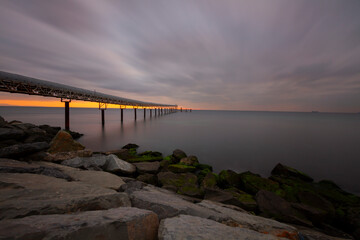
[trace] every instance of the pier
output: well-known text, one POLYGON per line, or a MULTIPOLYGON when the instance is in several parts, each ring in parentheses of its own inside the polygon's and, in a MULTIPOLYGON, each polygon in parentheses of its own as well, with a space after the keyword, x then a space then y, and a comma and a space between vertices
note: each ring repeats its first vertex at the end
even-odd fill
POLYGON ((102 125, 105 125, 105 112, 108 104, 119 105, 120 109, 120 120, 122 124, 124 118, 123 113, 123 109, 129 107, 134 109, 134 120, 137 121, 137 109, 143 109, 144 113, 144 120, 146 117, 146 109, 149 109, 150 113, 150 117, 152 117, 152 111, 154 108, 154 115, 158 116, 177 112, 178 108, 177 105, 146 102, 115 96, 66 85, 38 79, 16 74, 0 71, 0 91, 5 92, 51 97, 59 98, 65 105, 65 129, 70 130, 70 102, 73 100, 79 100, 99 103, 99 110, 101 110, 101 119, 102 125))

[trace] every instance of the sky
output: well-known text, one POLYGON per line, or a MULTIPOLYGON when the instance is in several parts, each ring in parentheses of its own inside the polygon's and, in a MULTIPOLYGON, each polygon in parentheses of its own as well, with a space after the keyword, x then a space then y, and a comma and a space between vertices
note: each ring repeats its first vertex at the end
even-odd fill
MULTIPOLYGON (((360 112, 360 0, 295 0, 240 0, 236 1, 220 0, 151 0, 76 0, 49 1, 45 0, 0 0, 0 70, 19 74, 132 99, 178 105, 195 109, 294 111, 360 112)), ((54 106, 61 103, 56 99, 6 93, 0 93, 0 105, 35 105, 54 106)))

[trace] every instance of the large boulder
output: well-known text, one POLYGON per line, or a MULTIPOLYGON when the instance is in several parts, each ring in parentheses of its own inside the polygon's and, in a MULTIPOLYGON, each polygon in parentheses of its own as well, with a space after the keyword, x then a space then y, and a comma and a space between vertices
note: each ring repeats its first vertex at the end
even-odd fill
POLYGON ((230 239, 239 240, 247 240, 251 239, 262 240, 275 240, 280 238, 267 234, 260 233, 249 229, 244 228, 232 227, 207 219, 202 218, 194 216, 183 215, 179 215, 179 216, 162 220, 160 224, 158 235, 159 240, 166 240, 189 239, 195 239, 212 240, 223 239, 232 240, 230 239))
POLYGON ((133 191, 130 195, 132 206, 153 211, 158 215, 159 219, 162 219, 176 216, 180 214, 185 214, 207 218, 212 219, 218 221, 224 221, 228 219, 226 216, 205 208, 189 202, 182 199, 178 196, 166 190, 156 188, 149 186, 144 187, 140 190, 133 191))
POLYGON ((217 187, 217 182, 218 178, 217 175, 211 172, 208 172, 203 179, 201 183, 201 187, 206 188, 204 189, 208 188, 212 189, 217 187))
POLYGON ((278 163, 275 167, 271 172, 272 175, 274 175, 287 178, 295 178, 300 179, 307 182, 313 182, 313 180, 310 176, 295 169, 278 163))
POLYGON ((124 184, 125 184, 123 180, 118 176, 110 173, 101 171, 83 170, 62 165, 49 162, 38 162, 37 164, 41 166, 48 167, 60 170, 60 171, 68 176, 70 176, 74 181, 78 181, 90 184, 96 186, 116 190, 124 184))
POLYGON ((120 173, 130 175, 136 172, 136 168, 134 165, 127 162, 118 158, 116 155, 111 155, 113 154, 106 156, 106 165, 104 166, 104 170, 109 172, 116 173, 120 173))
POLYGON ((12 158, 16 158, 16 159, 20 158, 25 157, 28 155, 45 150, 49 148, 49 144, 45 142, 37 142, 33 143, 17 144, 8 147, 2 148, 0 150, 0 157, 5 158, 3 157, 12 158))
POLYGON ((157 173, 159 170, 160 166, 160 162, 156 161, 154 162, 146 162, 134 163, 135 167, 136 167, 137 171, 139 174, 150 173, 157 173))
POLYGON ((50 149, 47 151, 52 154, 60 152, 68 152, 81 150, 85 149, 85 147, 79 143, 75 141, 69 133, 65 131, 59 131, 53 139, 50 144, 50 149))
POLYGON ((4 128, 0 128, 0 141, 5 140, 13 139, 15 140, 19 140, 23 139, 26 135, 24 131, 19 129, 4 128))
POLYGON ((3 127, 6 123, 7 125, 7 123, 4 118, 0 116, 0 127, 3 127))
POLYGON ((126 193, 119 193, 113 190, 104 188, 81 182, 74 181, 70 182, 62 179, 35 174, 21 173, 2 173, 0 176, 0 219, 19 218, 32 215, 55 214, 60 214, 81 211, 98 210, 102 210, 124 206, 132 206, 126 193))
POLYGON ((120 159, 127 160, 133 157, 130 153, 129 149, 121 149, 119 150, 115 150, 109 151, 104 154, 108 155, 113 154, 117 156, 120 159))
POLYGON ((260 190, 265 190, 277 193, 279 196, 282 192, 279 183, 274 181, 270 179, 262 178, 260 175, 249 172, 245 172, 240 174, 240 188, 249 193, 254 195, 260 190))
POLYGON ((81 239, 93 240, 106 239, 112 240, 123 239, 157 239, 157 233, 159 222, 156 214, 150 211, 135 208, 125 207, 105 210, 81 212, 73 214, 53 215, 30 216, 25 218, 6 220, 2 221, 0 225, 1 239, 21 239, 25 240, 30 239, 34 240, 39 239, 67 239, 72 240, 81 239))
POLYGON ((246 212, 241 209, 236 209, 238 208, 233 209, 228 205, 221 204, 210 201, 205 200, 198 204, 198 205, 220 213, 225 215, 229 217, 233 222, 232 226, 239 226, 253 230, 262 233, 267 233, 273 235, 277 237, 286 237, 290 239, 298 239, 297 229, 294 227, 274 220, 253 215, 246 212))
POLYGON ((186 153, 183 151, 179 149, 175 149, 173 152, 172 156, 173 156, 176 161, 177 162, 178 162, 183 158, 187 157, 186 153))
POLYGON ((122 147, 122 149, 135 149, 133 148, 137 149, 139 146, 137 144, 129 143, 128 144, 122 147))
POLYGON ((150 184, 155 185, 159 184, 158 183, 157 175, 153 174, 145 173, 146 174, 139 175, 136 179, 139 181, 150 184))
POLYGON ((273 218, 279 221, 282 221, 290 223, 298 224, 306 226, 312 226, 312 223, 300 212, 294 208, 293 208, 291 204, 282 198, 271 192, 264 190, 259 190, 255 197, 259 210, 262 216, 273 218))

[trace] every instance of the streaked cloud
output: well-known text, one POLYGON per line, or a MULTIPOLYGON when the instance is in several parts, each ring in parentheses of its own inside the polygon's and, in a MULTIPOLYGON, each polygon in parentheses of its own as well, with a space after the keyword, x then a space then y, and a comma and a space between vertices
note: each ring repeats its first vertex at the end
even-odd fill
POLYGON ((126 97, 156 102, 161 101, 199 108, 258 110, 333 111, 360 111, 360 14, 360 2, 356 0, 343 1, 337 0, 310 0, 288 1, 284 0, 236 1, 185 1, 162 0, 148 1, 82 0, 76 1, 16 0, 2 0, 0 4, 0 68, 3 70, 86 88, 126 97))

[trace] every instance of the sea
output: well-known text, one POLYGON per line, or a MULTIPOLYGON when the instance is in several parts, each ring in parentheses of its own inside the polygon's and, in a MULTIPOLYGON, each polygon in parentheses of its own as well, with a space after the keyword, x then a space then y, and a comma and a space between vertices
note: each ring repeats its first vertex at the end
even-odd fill
MULTIPOLYGON (((317 181, 325 179, 332 180, 345 190, 360 195, 360 114, 308 112, 272 112, 250 111, 216 111, 194 110, 190 112, 180 112, 159 116, 154 116, 154 110, 151 119, 148 109, 145 118, 142 109, 137 109, 137 121, 134 120, 134 110, 130 109, 124 110, 124 122, 120 123, 120 109, 105 109, 105 126, 101 125, 101 113, 100 109, 80 108, 70 108, 70 129, 84 134, 78 141, 93 151, 106 151, 119 149, 127 143, 135 143, 139 145, 139 152, 149 150, 162 152, 164 156, 171 154, 174 149, 181 149, 189 155, 196 155, 200 162, 212 165, 216 173, 226 168, 238 172, 251 171, 267 178, 277 163, 281 163, 307 173, 317 181)), ((64 127, 64 108, 24 107, 14 107, 2 106, 0 110, 0 115, 8 121, 15 120, 37 124, 45 124, 64 127)))

